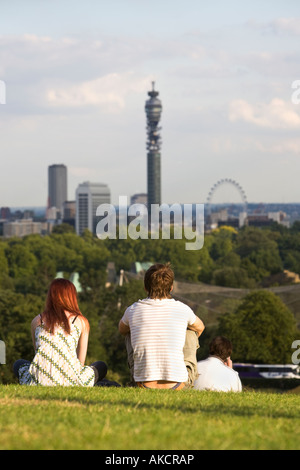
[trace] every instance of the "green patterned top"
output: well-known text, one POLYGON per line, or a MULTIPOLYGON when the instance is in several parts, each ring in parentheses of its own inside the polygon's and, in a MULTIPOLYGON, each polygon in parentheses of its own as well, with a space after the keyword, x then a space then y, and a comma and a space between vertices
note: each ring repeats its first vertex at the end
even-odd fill
POLYGON ((71 331, 68 335, 61 326, 57 327, 54 334, 52 334, 44 328, 43 324, 37 326, 35 331, 36 351, 33 361, 29 365, 25 365, 19 369, 19 380, 20 384, 29 385, 35 385, 54 386, 58 385, 67 386, 83 386, 88 387, 94 385, 95 376, 93 368, 89 366, 83 366, 77 356, 77 346, 81 332, 77 325, 71 324, 71 331))

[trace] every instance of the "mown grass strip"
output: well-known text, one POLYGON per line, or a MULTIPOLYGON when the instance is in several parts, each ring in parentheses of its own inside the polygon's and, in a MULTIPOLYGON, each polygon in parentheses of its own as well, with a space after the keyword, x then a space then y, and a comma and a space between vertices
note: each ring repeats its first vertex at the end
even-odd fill
POLYGON ((87 389, 76 387, 25 387, 10 385, 0 387, 0 449, 58 449, 149 450, 167 449, 172 450, 231 449, 300 449, 299 433, 300 395, 250 392, 244 392, 240 394, 188 391, 146 390, 127 388, 99 388, 87 389))

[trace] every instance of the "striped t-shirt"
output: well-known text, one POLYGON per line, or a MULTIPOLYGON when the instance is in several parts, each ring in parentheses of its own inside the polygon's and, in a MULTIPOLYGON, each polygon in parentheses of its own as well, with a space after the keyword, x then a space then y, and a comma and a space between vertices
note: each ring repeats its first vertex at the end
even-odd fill
POLYGON ((128 307, 123 315, 122 322, 130 328, 131 340, 133 350, 134 366, 134 380, 137 382, 164 380, 172 382, 187 382, 188 376, 184 361, 183 350, 185 342, 187 327, 196 321, 196 317, 191 308, 181 302, 174 299, 156 299, 146 298, 135 303, 128 307))

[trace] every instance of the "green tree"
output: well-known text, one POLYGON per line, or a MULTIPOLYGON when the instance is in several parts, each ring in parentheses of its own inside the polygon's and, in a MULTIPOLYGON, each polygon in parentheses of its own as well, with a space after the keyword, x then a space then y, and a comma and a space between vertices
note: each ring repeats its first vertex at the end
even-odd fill
POLYGON ((300 233, 296 231, 294 227, 296 223, 295 223, 290 231, 282 235, 278 241, 278 244, 280 255, 283 261, 284 268, 300 274, 300 233))
POLYGON ((19 358, 30 360, 33 358, 34 353, 30 328, 32 319, 42 311, 44 307, 44 299, 34 295, 30 294, 25 295, 8 290, 0 290, 0 339, 5 342, 6 348, 6 366, 1 366, 0 373, 0 383, 6 383, 17 382, 13 374, 13 363, 19 358))
POLYGON ((0 289, 9 289, 14 290, 14 284, 13 280, 9 275, 9 268, 8 261, 6 255, 6 249, 7 243, 2 241, 0 243, 0 289))
POLYGON ((8 263, 9 269, 9 276, 14 279, 15 287, 18 292, 26 293, 31 291, 32 287, 33 280, 35 273, 37 265, 37 260, 35 256, 25 244, 23 239, 16 238, 11 238, 8 243, 5 252, 8 263))
POLYGON ((229 254, 233 249, 233 240, 235 239, 236 231, 230 230, 226 227, 222 227, 212 232, 212 242, 210 250, 210 255, 214 260, 218 260, 219 258, 223 258, 229 254))
POLYGON ((71 225, 67 223, 62 223, 58 225, 56 225, 54 226, 52 232, 53 233, 61 234, 68 233, 75 233, 75 228, 71 225))
POLYGON ((237 238, 237 245, 235 251, 241 258, 241 262, 244 268, 248 265, 244 262, 247 260, 256 267, 255 274, 255 279, 259 281, 268 276, 282 271, 283 267, 281 258, 279 252, 278 245, 275 239, 276 235, 274 232, 265 230, 260 230, 253 227, 247 227, 239 231, 237 238))
POLYGON ((198 279, 202 282, 206 283, 210 283, 215 267, 215 263, 211 257, 210 255, 208 243, 209 239, 208 240, 206 236, 203 248, 200 251, 198 257, 199 255, 199 274, 198 279))
POLYGON ((234 361, 261 363, 263 364, 270 363, 289 363, 291 360, 291 345, 293 341, 300 334, 297 331, 295 318, 288 308, 284 305, 280 298, 270 291, 255 291, 247 295, 234 313, 224 315, 220 318, 219 325, 219 334, 226 336, 233 342, 233 357, 234 361))
POLYGON ((35 275, 33 276, 29 291, 37 295, 45 295, 49 285, 53 278, 55 277, 57 269, 57 263, 56 258, 57 250, 55 244, 51 238, 47 236, 45 237, 36 234, 34 235, 30 235, 24 238, 24 245, 36 259, 36 262, 34 270, 35 275))
POLYGON ((212 277, 212 284, 220 286, 238 288, 255 288, 255 281, 249 278, 246 270, 238 267, 230 266, 226 266, 215 270, 212 277))

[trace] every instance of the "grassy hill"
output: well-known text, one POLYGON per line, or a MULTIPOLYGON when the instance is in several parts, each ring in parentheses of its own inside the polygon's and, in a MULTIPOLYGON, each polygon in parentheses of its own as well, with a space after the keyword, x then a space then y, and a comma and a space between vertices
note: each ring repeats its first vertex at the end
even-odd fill
MULTIPOLYGON (((183 282, 174 282, 174 297, 188 304, 204 322, 206 326, 218 325, 218 319, 223 313, 232 312, 236 309, 241 301, 250 291, 249 289, 233 288, 210 285, 201 283, 183 282)), ((291 311, 294 315, 298 326, 300 329, 300 284, 292 284, 288 285, 266 288, 263 290, 271 291, 280 297, 283 302, 291 311)))
POLYGON ((246 391, 239 394, 229 393, 187 391, 147 390, 128 388, 96 388, 29 387, 14 385, 1 385, 0 390, 0 449, 57 450, 77 449, 122 450, 191 450, 214 449, 300 449, 300 395, 295 393, 286 393, 282 394, 246 391))

